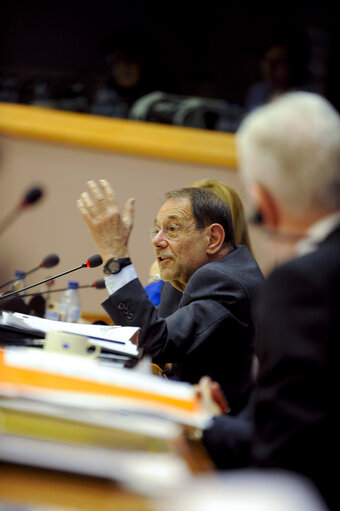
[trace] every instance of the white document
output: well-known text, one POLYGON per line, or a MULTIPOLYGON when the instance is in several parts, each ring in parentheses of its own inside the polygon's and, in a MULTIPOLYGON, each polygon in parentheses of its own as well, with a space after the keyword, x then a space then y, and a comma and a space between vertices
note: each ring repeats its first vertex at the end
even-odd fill
POLYGON ((97 344, 104 349, 132 356, 138 357, 139 352, 137 346, 132 341, 137 342, 140 327, 135 327, 85 324, 56 321, 25 314, 14 312, 15 313, 3 311, 0 325, 9 326, 27 332, 34 334, 45 334, 51 331, 61 331, 85 336, 91 339, 93 344, 97 344))

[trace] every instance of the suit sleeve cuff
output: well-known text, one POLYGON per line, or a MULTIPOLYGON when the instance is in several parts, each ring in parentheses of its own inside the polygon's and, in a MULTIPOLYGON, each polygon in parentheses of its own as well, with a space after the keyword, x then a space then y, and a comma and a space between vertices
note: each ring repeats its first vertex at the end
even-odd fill
POLYGON ((131 263, 130 265, 124 267, 118 274, 106 276, 104 277, 106 289, 108 290, 109 296, 113 294, 131 281, 137 278, 137 275, 134 267, 131 263))

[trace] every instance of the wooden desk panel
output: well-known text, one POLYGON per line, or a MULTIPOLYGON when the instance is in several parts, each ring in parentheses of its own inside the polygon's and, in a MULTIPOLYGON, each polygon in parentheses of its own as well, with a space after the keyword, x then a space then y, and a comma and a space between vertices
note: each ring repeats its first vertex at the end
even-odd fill
POLYGON ((34 507, 52 509, 58 508, 68 510, 73 509, 91 511, 110 511, 114 510, 121 511, 150 511, 150 507, 144 497, 131 493, 108 480, 27 467, 2 463, 0 463, 0 502, 8 502, 12 504, 24 504, 34 511, 34 507))

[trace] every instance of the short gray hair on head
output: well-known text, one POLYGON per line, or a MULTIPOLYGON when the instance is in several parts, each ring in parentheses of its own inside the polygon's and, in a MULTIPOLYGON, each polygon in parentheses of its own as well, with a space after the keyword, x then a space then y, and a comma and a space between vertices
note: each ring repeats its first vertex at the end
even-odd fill
POLYGON ((305 92, 291 92, 283 95, 274 101, 256 109, 245 118, 237 131, 236 139, 241 173, 246 182, 256 182, 262 184, 286 207, 297 216, 302 216, 305 212, 317 208, 330 212, 340 208, 340 115, 328 101, 318 94, 305 92))
POLYGON ((192 212, 196 225, 202 228, 217 222, 223 227, 225 235, 224 246, 235 247, 235 241, 232 217, 230 208, 225 201, 221 199, 218 195, 204 188, 196 187, 188 187, 170 191, 165 194, 166 199, 176 199, 187 198, 190 202, 192 212))

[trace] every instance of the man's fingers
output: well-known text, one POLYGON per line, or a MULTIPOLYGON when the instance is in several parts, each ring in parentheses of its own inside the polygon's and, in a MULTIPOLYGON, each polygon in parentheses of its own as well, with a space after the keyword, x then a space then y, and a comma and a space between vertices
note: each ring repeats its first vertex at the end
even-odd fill
POLYGON ((229 406, 227 400, 224 395, 223 391, 221 390, 220 385, 216 382, 212 382, 211 385, 211 391, 212 397, 221 409, 223 413, 227 413, 229 409, 229 406))
POLYGON ((227 410, 227 403, 225 399, 222 391, 217 383, 212 381, 212 379, 208 376, 203 376, 200 380, 196 388, 196 392, 201 399, 202 406, 205 411, 213 415, 217 415, 223 413, 227 410))
POLYGON ((90 219, 89 216, 88 211, 82 200, 83 199, 78 199, 76 203, 77 204, 77 208, 82 217, 84 221, 88 224, 90 223, 90 219))
POLYGON ((106 204, 111 208, 117 209, 117 205, 116 198, 114 191, 108 181, 104 179, 102 179, 98 181, 103 192, 106 204))
POLYGON ((206 376, 201 377, 198 384, 200 388, 206 390, 210 389, 210 386, 212 382, 212 380, 209 376, 205 375, 206 376))
POLYGON ((87 192, 83 192, 81 195, 81 200, 83 204, 87 211, 87 213, 89 217, 95 215, 95 214, 97 210, 96 206, 93 201, 89 193, 87 192))
POLYGON ((87 182, 88 194, 88 198, 91 202, 92 203, 92 207, 91 211, 95 210, 100 213, 104 212, 106 207, 104 195, 101 190, 93 180, 91 180, 87 182))
POLYGON ((207 376, 203 376, 199 381, 197 385, 196 383, 195 389, 197 393, 200 397, 202 401, 204 404, 210 400, 212 398, 210 390, 211 379, 207 376))
POLYGON ((128 253, 127 246, 132 226, 134 210, 133 206, 134 198, 127 201, 124 212, 125 218, 121 218, 120 214, 116 205, 116 201, 114 193, 109 183, 105 180, 101 179, 98 185, 94 180, 87 181, 87 191, 83 192, 77 202, 77 207, 89 230, 103 258, 107 260, 111 257, 125 257, 128 253))
POLYGON ((122 219, 124 223, 129 229, 132 227, 134 219, 134 208, 135 200, 134 198, 130 198, 126 203, 125 205, 122 219))
POLYGON ((76 203, 78 211, 79 211, 82 216, 87 216, 86 208, 85 208, 83 203, 81 199, 77 199, 76 203))

